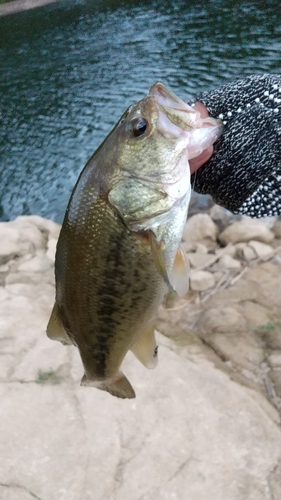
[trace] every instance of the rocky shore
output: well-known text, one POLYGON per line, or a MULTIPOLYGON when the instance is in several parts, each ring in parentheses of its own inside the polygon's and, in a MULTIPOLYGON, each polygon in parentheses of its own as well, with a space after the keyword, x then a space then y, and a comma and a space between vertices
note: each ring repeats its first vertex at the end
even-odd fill
POLYGON ((83 373, 80 359, 76 349, 49 340, 44 333, 54 299, 54 256, 60 225, 37 216, 20 217, 14 221, 0 224, 0 446, 2 459, 0 463, 0 500, 152 500, 276 500, 281 498, 281 432, 280 425, 281 389, 281 220, 235 220, 217 205, 208 212, 194 215, 187 220, 182 242, 190 261, 190 292, 172 309, 161 308, 157 324, 159 348, 159 366, 153 371, 145 370, 130 353, 124 362, 124 369, 136 390, 137 399, 122 401, 95 389, 80 387, 79 382, 83 373))
POLYGON ((0 16, 3 16, 13 14, 24 11, 44 6, 45 5, 52 3, 58 3, 61 1, 59 0, 14 0, 12 1, 4 2, 0 4, 0 16))

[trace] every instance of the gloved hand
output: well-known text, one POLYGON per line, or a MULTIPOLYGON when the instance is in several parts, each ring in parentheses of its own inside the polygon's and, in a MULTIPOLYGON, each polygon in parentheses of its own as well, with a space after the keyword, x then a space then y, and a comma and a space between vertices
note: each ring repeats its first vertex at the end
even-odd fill
POLYGON ((198 96, 195 101, 201 101, 207 108, 211 117, 223 119, 225 127, 224 132, 214 145, 214 151, 210 159, 191 176, 193 190, 203 194, 210 194, 216 202, 234 213, 244 214, 254 217, 281 215, 281 76, 265 74, 249 77, 198 96))

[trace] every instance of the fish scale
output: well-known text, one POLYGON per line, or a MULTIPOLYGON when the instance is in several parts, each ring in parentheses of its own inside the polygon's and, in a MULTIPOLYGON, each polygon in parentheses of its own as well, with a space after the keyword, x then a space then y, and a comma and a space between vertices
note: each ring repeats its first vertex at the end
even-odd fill
MULTIPOLYGON (((125 226, 118 214, 114 213, 104 200, 100 199, 91 210, 88 221, 84 223, 85 232, 84 243, 80 241, 78 246, 72 244, 76 239, 80 240, 80 227, 72 223, 70 229, 67 224, 62 230, 60 238, 64 246, 68 246, 67 267, 65 271, 64 300, 58 304, 64 314, 65 304, 68 304, 67 310, 68 324, 67 332, 77 345, 77 337, 83 345, 80 349, 81 355, 87 372, 95 371, 94 359, 99 359, 95 354, 96 349, 100 352, 105 350, 111 340, 117 337, 127 351, 132 341, 132 335, 137 334, 137 324, 142 325, 149 313, 149 307, 159 307, 159 300, 155 305, 155 292, 161 282, 161 278, 155 267, 148 245, 144 247, 142 238, 136 239, 125 226), (89 363, 86 353, 89 346, 91 350, 89 363), (143 282, 147 282, 144 299, 140 301, 143 296, 144 287, 143 282), (136 273, 140 279, 135 279, 136 273), (83 297, 88 297, 86 302, 83 297)), ((106 358, 98 375, 102 378, 112 372, 109 362, 106 358)), ((57 258, 59 268, 61 257, 59 251, 57 258)), ((79 212, 77 218, 79 222, 79 212)))

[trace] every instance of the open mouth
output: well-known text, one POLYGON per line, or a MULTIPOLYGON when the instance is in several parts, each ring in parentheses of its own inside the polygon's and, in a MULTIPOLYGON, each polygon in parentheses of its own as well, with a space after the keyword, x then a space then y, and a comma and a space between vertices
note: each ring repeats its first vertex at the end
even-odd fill
POLYGON ((160 133, 166 138, 177 139, 183 138, 186 142, 188 158, 189 160, 200 156, 199 160, 196 164, 196 168, 192 169, 192 173, 208 159, 213 151, 209 149, 221 134, 223 129, 222 123, 219 119, 210 118, 208 114, 204 117, 201 116, 200 111, 190 106, 160 83, 155 83, 150 90, 149 95, 154 101, 158 110, 158 116, 157 127, 160 133), (206 151, 201 158, 200 155, 206 151))
POLYGON ((157 105, 159 114, 158 123, 159 131, 166 137, 170 138, 175 137, 186 136, 186 132, 196 128, 200 119, 200 113, 187 104, 173 93, 167 89, 162 83, 156 83, 151 88, 149 94, 157 105))

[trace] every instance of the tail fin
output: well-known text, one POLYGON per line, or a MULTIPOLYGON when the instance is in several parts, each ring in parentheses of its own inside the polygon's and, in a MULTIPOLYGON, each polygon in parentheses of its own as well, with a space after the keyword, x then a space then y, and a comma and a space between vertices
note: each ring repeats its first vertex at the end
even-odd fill
POLYGON ((109 392, 110 394, 119 398, 126 399, 126 398, 130 399, 135 398, 135 392, 133 388, 128 380, 122 372, 119 372, 116 377, 110 379, 106 379, 103 381, 98 381, 92 380, 85 374, 81 381, 81 386, 92 386, 105 391, 109 392))

